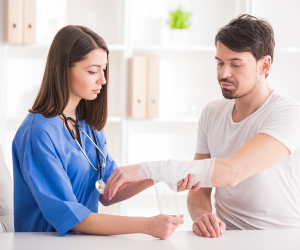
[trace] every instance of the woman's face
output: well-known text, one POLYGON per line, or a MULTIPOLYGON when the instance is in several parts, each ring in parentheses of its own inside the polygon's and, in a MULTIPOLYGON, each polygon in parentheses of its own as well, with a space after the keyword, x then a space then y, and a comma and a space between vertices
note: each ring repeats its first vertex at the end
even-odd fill
POLYGON ((82 99, 91 100, 95 99, 100 92, 102 87, 102 85, 106 84, 105 74, 107 62, 107 54, 105 50, 100 49, 96 49, 87 54, 85 59, 81 61, 76 63, 70 70, 70 82, 71 80, 70 97, 73 99, 79 99, 79 101, 82 99))

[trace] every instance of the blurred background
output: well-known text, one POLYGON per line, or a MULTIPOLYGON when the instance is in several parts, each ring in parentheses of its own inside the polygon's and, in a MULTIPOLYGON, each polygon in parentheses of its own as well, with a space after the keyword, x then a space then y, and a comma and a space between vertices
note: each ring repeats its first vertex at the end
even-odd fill
MULTIPOLYGON (((273 25, 276 44, 273 64, 268 79, 269 84, 274 88, 300 101, 300 81, 298 77, 300 66, 300 1, 294 0, 142 0, 36 0, 34 7, 35 19, 32 27, 35 33, 34 42, 27 44, 14 44, 7 42, 8 23, 7 0, 0 0, 0 142, 4 150, 6 162, 12 175, 12 165, 11 144, 16 132, 32 105, 42 80, 48 51, 54 36, 59 29, 69 24, 75 24, 87 26, 104 38, 110 51, 109 117, 105 130, 107 137, 109 152, 119 166, 147 161, 172 159, 185 160, 192 160, 194 156, 197 130, 197 123, 203 108, 207 103, 217 98, 223 98, 217 81, 216 70, 214 38, 219 28, 225 25, 232 19, 241 14, 248 13, 267 20, 273 25), (158 111, 155 118, 137 118, 131 115, 132 101, 131 77, 135 72, 131 65, 131 59, 136 56, 154 56, 159 59, 159 70, 155 73, 158 77, 158 111), (167 22, 170 18, 170 12, 180 8, 188 15, 185 32, 178 36, 173 31, 167 22)), ((159 214, 154 186, 127 201, 108 207, 99 206, 99 212, 103 213, 133 216, 150 216, 159 214)), ((186 202, 187 192, 182 192, 177 195, 180 212, 185 214, 185 224, 178 230, 191 230, 192 223, 187 210, 186 202)))

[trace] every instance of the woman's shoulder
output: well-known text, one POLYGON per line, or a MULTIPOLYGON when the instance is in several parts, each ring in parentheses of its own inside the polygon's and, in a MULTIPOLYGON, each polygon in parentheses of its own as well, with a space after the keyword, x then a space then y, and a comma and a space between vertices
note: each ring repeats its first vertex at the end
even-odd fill
POLYGON ((25 155, 32 153, 34 150, 34 146, 42 147, 45 143, 50 144, 52 140, 58 133, 59 127, 59 123, 60 117, 46 118, 41 114, 29 113, 24 120, 20 126, 15 136, 13 141, 13 145, 17 150, 19 152, 24 151, 25 155))
POLYGON ((43 115, 39 113, 29 113, 26 117, 21 126, 27 126, 31 127, 31 130, 34 131, 46 131, 50 129, 51 128, 57 129, 59 125, 60 118, 58 116, 47 118, 43 115))
POLYGON ((24 120, 18 130, 16 136, 21 135, 21 136, 25 134, 33 136, 38 136, 39 134, 50 133, 56 133, 54 132, 58 130, 60 124, 59 123, 60 120, 58 116, 53 117, 49 118, 44 117, 43 115, 38 113, 34 114, 35 113, 29 113, 24 120))

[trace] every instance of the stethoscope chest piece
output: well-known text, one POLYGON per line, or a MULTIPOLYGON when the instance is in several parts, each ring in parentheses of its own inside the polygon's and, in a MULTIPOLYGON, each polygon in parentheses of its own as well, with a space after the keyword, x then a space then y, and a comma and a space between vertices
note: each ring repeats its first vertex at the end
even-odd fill
POLYGON ((104 194, 105 186, 105 182, 104 184, 103 180, 99 180, 95 182, 95 186, 97 190, 100 194, 104 194))

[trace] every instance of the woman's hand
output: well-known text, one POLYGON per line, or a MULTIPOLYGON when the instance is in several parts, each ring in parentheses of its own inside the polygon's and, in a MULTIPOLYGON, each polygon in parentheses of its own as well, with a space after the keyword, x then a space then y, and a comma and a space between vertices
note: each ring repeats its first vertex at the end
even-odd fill
MULTIPOLYGON (((140 175, 139 172, 139 164, 134 165, 120 167, 117 167, 108 179, 106 185, 105 189, 104 198, 110 200, 115 196, 116 192, 120 190, 130 183, 138 182, 143 180, 140 175)), ((196 191, 201 188, 201 183, 199 182, 193 187, 192 188, 193 182, 193 175, 189 174, 187 177, 181 180, 177 183, 177 190, 178 192, 186 190, 191 190, 189 189, 196 191)))
POLYGON ((107 181, 104 194, 104 198, 107 199, 107 198, 110 200, 115 196, 116 192, 120 190, 130 183, 138 182, 143 180, 140 175, 139 172, 139 164, 134 165, 120 167, 117 167, 110 176, 107 181))
POLYGON ((146 233, 154 237, 164 240, 170 237, 179 226, 179 225, 184 223, 183 219, 184 215, 180 215, 180 217, 173 216, 171 215, 167 215, 161 214, 161 215, 150 217, 149 220, 147 228, 146 233))

